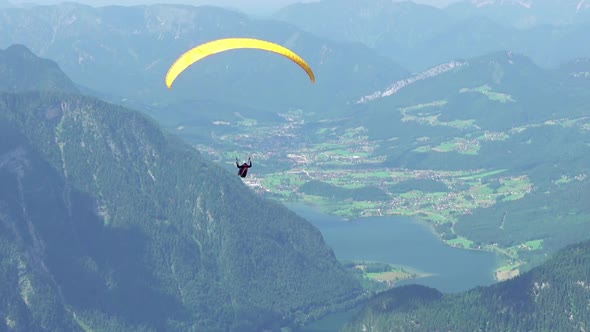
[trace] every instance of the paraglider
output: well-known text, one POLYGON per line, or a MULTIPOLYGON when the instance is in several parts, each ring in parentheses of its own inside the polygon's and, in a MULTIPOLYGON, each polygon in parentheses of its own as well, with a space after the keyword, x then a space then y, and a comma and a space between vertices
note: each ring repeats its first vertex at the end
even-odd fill
POLYGON ((187 68, 196 62, 208 56, 229 50, 236 49, 259 49, 279 54, 291 60, 301 67, 308 75, 312 83, 315 82, 315 76, 309 65, 298 55, 292 51, 280 45, 270 42, 262 40, 250 38, 227 38, 216 40, 199 45, 182 54, 173 64, 168 71, 165 80, 167 87, 170 89, 176 78, 187 68))
POLYGON ((248 169, 252 167, 251 157, 248 158, 248 163, 244 163, 241 165, 239 165, 239 162, 237 158, 236 159, 236 165, 239 170, 238 171, 238 175, 243 178, 245 178, 247 174, 248 170, 248 169))
MULTIPOLYGON (((251 38, 227 38, 216 40, 201 44, 187 51, 183 54, 172 64, 167 73, 165 79, 166 86, 171 89, 174 82, 182 72, 195 63, 209 56, 222 52, 235 49, 258 49, 278 54, 291 60, 307 73, 312 83, 315 83, 315 76, 309 64, 298 55, 287 48, 277 44, 268 41, 251 38)), ((241 165, 236 157, 236 165, 239 170, 238 175, 243 178, 247 177, 248 169, 252 167, 251 158, 248 158, 248 162, 241 165)))

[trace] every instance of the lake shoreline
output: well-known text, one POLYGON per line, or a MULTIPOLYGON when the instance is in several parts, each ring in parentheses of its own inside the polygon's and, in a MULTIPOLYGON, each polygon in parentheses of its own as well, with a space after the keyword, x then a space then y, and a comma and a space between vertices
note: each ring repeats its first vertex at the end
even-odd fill
POLYGON ((427 222, 404 216, 365 217, 357 219, 344 221, 341 217, 324 213, 316 206, 300 202, 282 203, 292 211, 303 217, 320 230, 325 241, 333 250, 338 260, 369 261, 381 262, 421 272, 421 278, 400 281, 396 286, 414 283, 436 288, 443 292, 452 293, 470 289, 474 287, 488 285, 497 282, 495 274, 498 262, 496 253, 480 250, 468 250, 451 246, 441 240, 427 222))
MULTIPOLYGON (((372 296, 392 288, 412 284, 418 284, 437 289, 444 293, 455 293, 495 283, 494 272, 497 256, 490 252, 470 250, 453 247, 441 240, 427 222, 403 216, 366 217, 346 221, 339 217, 322 212, 315 206, 298 202, 282 203, 292 211, 307 220, 320 231, 327 245, 332 248, 337 259, 347 268, 354 267, 353 263, 384 263, 410 274, 417 273, 415 277, 392 281, 369 281, 375 283, 371 287, 378 283, 377 288, 365 288, 368 281, 363 281, 366 294, 372 296)), ((323 332, 340 330, 358 312, 363 309, 360 302, 359 306, 348 310, 333 312, 296 330, 300 332, 323 332)), ((398 276, 394 273, 390 275, 379 276, 385 278, 398 276)), ((360 281, 365 276, 357 275, 360 281)), ((351 273, 357 272, 351 269, 351 273)))
MULTIPOLYGON (((368 216, 361 216, 355 219, 349 217, 333 215, 321 210, 321 204, 315 204, 309 201, 291 201, 289 202, 281 202, 287 207, 293 211, 290 207, 304 206, 318 213, 329 215, 335 218, 341 219, 342 221, 347 223, 362 222, 363 219, 386 217, 397 217, 410 218, 416 223, 426 228, 444 244, 452 248, 481 252, 493 253, 497 255, 497 253, 492 250, 484 248, 473 248, 461 246, 458 246, 450 244, 442 238, 442 234, 438 233, 430 222, 417 218, 404 215, 390 215, 368 216)), ((495 265, 492 275, 495 281, 498 282, 506 281, 519 275, 518 269, 507 271, 502 270, 506 265, 499 263, 495 265)))

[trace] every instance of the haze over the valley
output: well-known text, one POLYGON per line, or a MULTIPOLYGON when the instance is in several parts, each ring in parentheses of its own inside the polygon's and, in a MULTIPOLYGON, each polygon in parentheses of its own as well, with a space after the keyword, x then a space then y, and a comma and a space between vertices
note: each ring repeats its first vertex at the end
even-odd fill
MULTIPOLYGON (((247 12, 264 13, 270 13, 285 6, 296 3, 301 3, 318 2, 318 0, 192 0, 118 0, 81 0, 76 2, 95 6, 118 5, 166 4, 185 4, 197 6, 204 5, 210 5, 231 8, 247 12)), ((56 4, 64 2, 63 0, 8 0, 7 2, 17 5, 30 4, 56 4)), ((426 4, 438 7, 443 7, 459 0, 416 0, 413 2, 426 4)))

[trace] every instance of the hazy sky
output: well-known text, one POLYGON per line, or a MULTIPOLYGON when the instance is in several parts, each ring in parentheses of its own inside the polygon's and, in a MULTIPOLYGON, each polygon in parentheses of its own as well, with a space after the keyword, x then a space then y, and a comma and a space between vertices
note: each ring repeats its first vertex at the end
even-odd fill
MULTIPOLYGON (((181 3, 195 5, 201 5, 205 4, 218 6, 235 8, 247 12, 265 12, 269 13, 289 4, 299 2, 314 2, 319 0, 69 0, 69 2, 76 2, 99 6, 117 4, 128 5, 154 3, 181 3)), ((9 2, 15 4, 31 3, 44 4, 51 4, 65 2, 62 0, 0 0, 0 2, 9 2)), ((414 2, 425 3, 440 7, 459 0, 414 0, 414 2)))

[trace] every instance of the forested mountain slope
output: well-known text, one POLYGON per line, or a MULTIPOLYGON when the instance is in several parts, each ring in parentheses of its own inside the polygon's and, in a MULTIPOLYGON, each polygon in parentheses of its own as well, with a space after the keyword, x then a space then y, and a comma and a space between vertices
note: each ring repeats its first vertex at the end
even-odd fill
MULTIPOLYGON (((342 305, 360 295, 360 288, 356 280, 348 275, 325 244, 318 230, 282 206, 256 196, 236 176, 209 162, 191 147, 161 131, 153 121, 138 113, 69 91, 71 86, 52 82, 52 91, 0 93, 0 177, 2 185, 0 191, 0 293, 0 327, 24 331, 37 330, 206 330, 249 330, 267 328, 275 329, 306 320, 322 313, 332 306, 342 305)), ((41 69, 37 81, 50 80, 41 69)), ((10 80, 2 74, 0 80, 10 80)))
POLYGON ((589 329, 590 315, 590 241, 585 241, 560 251, 542 265, 516 278, 492 286, 477 288, 464 293, 444 295, 433 289, 420 286, 406 286, 393 289, 374 298, 359 316, 345 328, 345 331, 525 331, 585 331, 589 329))

